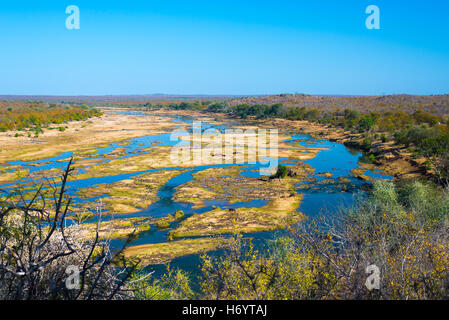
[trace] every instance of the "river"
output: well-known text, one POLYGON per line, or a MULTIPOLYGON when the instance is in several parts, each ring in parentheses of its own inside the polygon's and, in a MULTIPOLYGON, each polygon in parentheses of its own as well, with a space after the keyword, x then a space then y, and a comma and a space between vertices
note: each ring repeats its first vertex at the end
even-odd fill
MULTIPOLYGON (((352 205, 354 198, 354 194, 360 193, 365 183, 350 175, 350 170, 358 167, 358 162, 362 154, 358 151, 349 149, 343 145, 324 139, 315 139, 306 135, 292 134, 291 139, 284 141, 293 144, 299 141, 302 146, 309 147, 324 148, 314 158, 302 161, 316 169, 311 180, 297 185, 295 190, 305 196, 298 210, 303 213, 309 218, 317 218, 324 215, 332 214, 352 205), (321 173, 332 173, 332 179, 325 178, 321 173), (344 183, 338 180, 338 178, 344 178, 344 183)), ((119 215, 103 215, 103 220, 144 216, 161 217, 172 214, 179 209, 183 210, 186 217, 196 213, 202 213, 210 210, 215 206, 231 208, 250 207, 260 207, 266 204, 266 200, 255 200, 230 204, 225 201, 205 201, 206 206, 200 209, 193 209, 190 203, 177 202, 172 199, 176 188, 192 180, 192 174, 213 167, 236 166, 235 164, 222 164, 185 168, 189 170, 174 177, 167 182, 158 190, 158 200, 146 209, 136 213, 119 215)), ((91 159, 101 159, 95 166, 111 160, 105 156, 119 148, 123 149, 119 159, 126 159, 147 152, 152 148, 162 146, 173 146, 179 143, 179 139, 170 139, 171 133, 165 133, 156 135, 133 138, 117 143, 110 143, 107 147, 92 149, 91 159)), ((92 201, 96 199, 81 199, 75 194, 77 190, 100 184, 115 182, 144 173, 165 170, 174 170, 180 168, 164 168, 88 179, 68 181, 69 192, 73 197, 75 202, 92 201)), ((30 162, 18 161, 13 161, 3 165, 15 165, 32 172, 54 169, 63 169, 67 163, 57 161, 76 155, 76 152, 64 152, 57 156, 30 162)), ((140 234, 132 245, 166 242, 168 230, 153 229, 140 234)), ((194 255, 177 258, 171 261, 171 266, 180 268, 194 274, 198 272, 199 257, 194 255)), ((259 247, 263 247, 270 240, 280 235, 285 231, 272 231, 248 234, 244 235, 253 238, 255 243, 259 247)), ((241 174, 249 176, 254 175, 264 164, 258 163, 254 165, 242 165, 244 169, 241 174)), ((391 177, 380 172, 367 170, 365 175, 377 179, 391 179, 391 177)), ((174 120, 182 124, 191 124, 195 119, 187 116, 176 116, 174 120)), ((24 178, 14 183, 1 185, 0 189, 9 190, 18 183, 29 183, 29 178, 24 178)), ((216 125, 202 122, 203 129, 211 128, 226 129, 227 125, 216 125)), ((147 267, 157 274, 164 272, 166 267, 161 265, 147 267)), ((118 248, 124 240, 112 240, 111 245, 118 248)), ((143 117, 152 115, 147 113, 131 112, 143 117)), ((293 162, 281 157, 280 163, 286 164, 293 162)), ((222 250, 217 250, 211 255, 219 255, 222 250)))

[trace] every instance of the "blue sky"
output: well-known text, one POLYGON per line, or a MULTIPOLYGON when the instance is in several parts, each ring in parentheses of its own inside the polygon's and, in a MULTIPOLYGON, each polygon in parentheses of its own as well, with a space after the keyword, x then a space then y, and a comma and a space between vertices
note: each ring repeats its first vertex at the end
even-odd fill
POLYGON ((449 1, 363 0, 272 1, 260 0, 182 0, 112 1, 59 0, 51 1, 1 1, 0 6, 0 94, 102 95, 107 94, 140 94, 159 93, 182 94, 233 94, 238 95, 286 93, 375 95, 396 93, 427 94, 449 93, 449 1), (365 8, 372 3, 380 8, 381 30, 367 30, 365 8), (67 30, 65 7, 76 4, 80 9, 80 30, 67 30))

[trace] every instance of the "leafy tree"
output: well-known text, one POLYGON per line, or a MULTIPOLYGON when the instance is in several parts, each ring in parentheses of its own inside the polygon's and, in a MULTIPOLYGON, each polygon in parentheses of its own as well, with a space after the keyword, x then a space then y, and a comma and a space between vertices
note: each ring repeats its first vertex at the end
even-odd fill
POLYGON ((288 168, 284 165, 280 165, 282 164, 278 165, 276 173, 272 176, 272 178, 276 178, 281 179, 285 178, 288 174, 288 168))
POLYGON ((206 299, 337 299, 382 299, 391 300, 430 299, 446 299, 449 293, 447 282, 449 275, 449 242, 447 221, 449 213, 449 198, 447 192, 430 185, 418 182, 395 185, 391 182, 379 181, 374 184, 373 189, 367 196, 358 198, 355 206, 342 215, 321 221, 313 220, 290 228, 287 236, 279 238, 272 242, 268 250, 256 251, 250 239, 237 235, 220 258, 213 258, 204 254, 201 268, 201 298, 206 299), (367 279, 366 268, 371 265, 378 266, 381 276, 379 290, 369 291, 365 284, 367 279))
POLYGON ((358 124, 359 125, 359 129, 361 132, 366 131, 368 131, 375 125, 376 121, 372 115, 366 115, 362 117, 361 117, 358 124))
POLYGON ((443 184, 447 186, 449 185, 449 133, 445 133, 436 137, 432 137, 424 139, 418 142, 419 152, 426 157, 431 164, 434 170, 439 181, 443 184))

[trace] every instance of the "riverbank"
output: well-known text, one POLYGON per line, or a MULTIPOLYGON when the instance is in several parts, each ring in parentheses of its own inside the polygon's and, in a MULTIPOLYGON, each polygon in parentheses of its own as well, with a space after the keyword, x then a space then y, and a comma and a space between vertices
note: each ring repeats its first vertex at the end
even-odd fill
POLYGON ((105 112, 103 116, 84 121, 73 121, 67 124, 67 129, 63 132, 56 130, 45 129, 37 138, 24 136, 15 137, 13 132, 0 132, 0 163, 5 163, 18 160, 25 161, 33 161, 45 158, 50 158, 64 152, 82 152, 106 146, 110 143, 122 141, 126 139, 148 135, 154 135, 166 132, 181 125, 172 121, 166 117, 142 117, 138 115, 128 114, 115 114, 106 112, 113 112, 118 110, 104 109, 101 110, 105 112))
MULTIPOLYGON (((160 114, 173 115, 185 114, 202 119, 212 119, 219 124, 228 121, 236 125, 247 126, 255 126, 259 128, 277 128, 279 132, 284 134, 295 133, 302 133, 316 138, 325 139, 351 147, 363 151, 364 139, 362 133, 355 133, 335 126, 306 121, 279 119, 265 119, 261 120, 253 119, 237 119, 222 113, 210 113, 188 110, 158 110, 151 112, 156 112, 160 114)), ((425 166, 425 158, 415 158, 405 146, 401 146, 395 145, 392 141, 384 142, 379 138, 371 142, 370 152, 375 156, 376 160, 372 163, 361 163, 362 167, 368 169, 379 169, 397 179, 404 179, 428 177, 429 173, 425 166)))
MULTIPOLYGON (((134 232, 135 242, 128 252, 129 257, 143 251, 147 263, 166 261, 189 253, 192 237, 199 237, 196 252, 219 249, 220 243, 205 240, 211 235, 226 237, 234 232, 249 233, 272 232, 302 221, 306 216, 300 208, 303 200, 303 190, 306 194, 315 186, 336 192, 344 192, 349 189, 356 190, 360 186, 350 174, 349 169, 357 168, 357 157, 349 152, 345 147, 322 140, 309 139, 297 128, 291 131, 287 125, 281 126, 272 122, 245 121, 190 112, 133 112, 129 110, 111 109, 105 116, 75 131, 60 132, 56 135, 43 136, 43 149, 50 153, 48 159, 26 146, 22 159, 38 157, 40 161, 22 162, 14 167, 9 163, 10 169, 28 168, 35 178, 56 176, 58 170, 71 156, 75 157, 75 170, 69 180, 74 210, 80 216, 69 216, 75 220, 80 219, 87 238, 92 238, 97 226, 94 221, 101 216, 104 221, 99 225, 100 239, 111 239, 118 248, 122 240, 134 232), (210 127, 222 132, 224 128, 237 129, 279 129, 279 133, 275 159, 289 168, 288 176, 282 179, 268 177, 277 166, 272 167, 267 176, 261 176, 260 172, 267 171, 266 164, 259 163, 251 164, 247 162, 249 150, 256 146, 254 140, 238 136, 246 132, 235 134, 239 141, 233 148, 232 157, 244 160, 227 163, 224 151, 218 151, 202 140, 199 146, 215 160, 210 163, 194 163, 174 164, 170 156, 174 146, 190 141, 196 142, 197 136, 186 133, 173 139, 171 133, 175 128, 189 129, 193 120, 204 122, 204 128, 210 127), (69 146, 54 145, 65 139, 70 139, 69 146), (173 246, 175 253, 169 255, 160 252, 170 252, 173 246), (181 215, 175 216, 181 209, 186 213, 181 215), (70 153, 57 153, 56 150, 63 150, 70 153), (84 141, 91 141, 86 145, 80 145, 84 141), (315 166, 320 167, 319 171, 315 173, 315 166), (132 130, 133 122, 137 127, 132 130), (124 128, 119 127, 125 121, 124 128)), ((272 157, 272 147, 262 147, 264 156, 272 157)), ((204 134, 205 140, 213 140, 211 135, 204 134)), ((359 171, 357 178, 366 176, 359 171)), ((252 138, 258 138, 257 132, 252 138)))
POLYGON ((260 208, 249 208, 227 209, 217 208, 211 211, 200 214, 194 215, 181 222, 180 226, 169 233, 169 239, 176 239, 185 237, 215 235, 220 234, 247 233, 278 230, 297 223, 305 219, 304 215, 297 211, 303 196, 292 193, 272 200, 268 204, 260 208))
POLYGON ((150 244, 128 247, 124 252, 124 257, 130 259, 138 259, 141 265, 145 266, 150 265, 162 264, 167 263, 178 257, 189 255, 205 253, 212 250, 216 250, 225 246, 229 243, 229 240, 219 237, 205 237, 207 238, 190 239, 175 241, 164 243, 150 244))

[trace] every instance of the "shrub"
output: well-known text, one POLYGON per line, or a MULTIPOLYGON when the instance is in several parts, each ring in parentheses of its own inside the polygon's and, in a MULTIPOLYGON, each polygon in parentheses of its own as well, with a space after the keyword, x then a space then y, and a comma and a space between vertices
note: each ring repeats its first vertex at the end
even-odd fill
POLYGON ((449 276, 449 238, 448 234, 449 198, 447 192, 429 184, 418 182, 395 186, 392 182, 376 182, 371 193, 366 197, 360 197, 353 208, 332 223, 313 220, 290 229, 290 235, 274 241, 269 250, 261 252, 255 251, 250 240, 237 236, 221 258, 203 256, 201 286, 203 298, 208 299, 386 299, 446 299, 449 294, 447 283, 449 276), (375 264, 380 270, 380 289, 369 291, 365 285, 367 278, 366 267, 375 264))
POLYGON ((178 209, 175 213, 174 216, 176 220, 182 219, 184 217, 184 213, 183 211, 178 209))
POLYGON ((360 132, 367 131, 368 131, 373 127, 376 122, 376 121, 372 115, 365 115, 360 119, 358 124, 360 132))
POLYGON ((361 146, 363 150, 368 151, 371 149, 372 141, 370 137, 365 137, 363 141, 362 140, 362 144, 361 146))
POLYGON ((17 130, 21 130, 25 128, 38 127, 46 126, 51 123, 60 124, 66 121, 77 120, 84 120, 88 118, 101 115, 101 112, 94 108, 85 105, 81 106, 65 106, 53 104, 47 105, 40 103, 33 105, 29 105, 21 101, 16 101, 14 106, 6 109, 2 109, 2 102, 0 102, 0 131, 17 130))
POLYGON ((190 300, 194 298, 194 293, 190 286, 190 280, 187 274, 186 274, 180 270, 171 269, 169 265, 167 265, 167 272, 159 279, 151 279, 151 274, 140 268, 133 273, 130 279, 130 287, 133 293, 133 299, 140 300, 190 300))
POLYGON ((99 242, 98 233, 92 241, 83 237, 83 230, 77 225, 66 227, 66 217, 70 209, 71 199, 66 196, 66 184, 71 171, 71 160, 64 173, 61 186, 49 191, 54 197, 54 203, 48 204, 48 193, 40 186, 30 200, 25 200, 20 189, 2 198, 0 206, 0 299, 6 300, 65 299, 69 300, 116 299, 126 299, 131 293, 125 284, 137 265, 133 262, 129 262, 120 257, 121 250, 111 254, 108 244, 99 242), (67 270, 79 270, 79 287, 68 288, 66 284, 68 280, 67 270), (113 263, 120 263, 124 266, 122 270, 117 269, 113 263))
POLYGON ((418 152, 422 155, 427 158, 431 165, 439 182, 447 186, 449 185, 449 133, 444 133, 435 137, 431 137, 420 140, 417 144, 418 148, 418 152))
POLYGON ((170 223, 167 221, 164 220, 156 222, 156 227, 161 230, 164 229, 168 229, 170 227, 170 223))
POLYGON ((374 155, 373 154, 365 155, 365 154, 359 159, 361 162, 368 163, 372 163, 376 162, 376 159, 374 155))
POLYGON ((288 168, 284 165, 278 165, 277 170, 275 174, 270 177, 273 178, 277 178, 281 179, 285 178, 288 174, 288 168))

